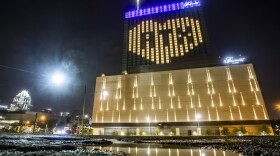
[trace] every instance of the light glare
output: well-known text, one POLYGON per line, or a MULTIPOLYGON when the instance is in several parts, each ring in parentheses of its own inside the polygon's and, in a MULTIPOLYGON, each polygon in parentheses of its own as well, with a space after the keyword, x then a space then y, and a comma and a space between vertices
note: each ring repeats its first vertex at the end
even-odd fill
POLYGON ((62 84, 65 80, 64 75, 60 73, 55 73, 52 77, 52 83, 56 85, 58 85, 62 84))

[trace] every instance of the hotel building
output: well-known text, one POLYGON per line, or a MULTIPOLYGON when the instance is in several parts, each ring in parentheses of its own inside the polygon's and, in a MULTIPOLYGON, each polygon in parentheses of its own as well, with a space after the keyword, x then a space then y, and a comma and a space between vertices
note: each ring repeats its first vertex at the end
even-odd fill
POLYGON ((106 76, 97 77, 96 82, 93 113, 92 117, 95 134, 101 134, 110 135, 114 134, 123 135, 202 135, 206 134, 206 130, 210 130, 212 134, 220 135, 222 130, 226 127, 233 131, 242 126, 252 135, 260 134, 260 126, 265 125, 271 128, 266 108, 253 66, 249 61, 242 58, 238 59, 230 58, 225 59, 223 58, 209 56, 207 35, 200 6, 201 2, 197 0, 188 2, 172 4, 132 11, 126 13, 123 61, 123 69, 129 72, 122 75, 106 76))

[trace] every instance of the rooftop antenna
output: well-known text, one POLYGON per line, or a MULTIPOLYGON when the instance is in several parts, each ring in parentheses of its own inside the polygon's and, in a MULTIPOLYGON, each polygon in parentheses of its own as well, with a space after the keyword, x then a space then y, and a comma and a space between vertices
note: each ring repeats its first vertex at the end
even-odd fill
POLYGON ((140 6, 140 0, 137 0, 137 10, 139 10, 140 6))

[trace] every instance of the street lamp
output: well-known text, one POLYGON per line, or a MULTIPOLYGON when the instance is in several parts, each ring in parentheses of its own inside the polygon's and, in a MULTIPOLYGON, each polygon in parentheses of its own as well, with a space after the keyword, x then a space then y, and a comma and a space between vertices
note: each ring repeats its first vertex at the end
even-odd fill
POLYGON ((151 128, 150 121, 150 117, 147 117, 147 121, 149 122, 149 134, 151 137, 151 128))
POLYGON ((51 82, 55 85, 60 85, 65 82, 65 78, 64 74, 58 72, 54 73, 51 77, 51 82))
POLYGON ((200 115, 202 114, 196 114, 197 126, 197 134, 200 135, 201 135, 201 130, 199 126, 199 118, 200 120, 202 116, 200 115))

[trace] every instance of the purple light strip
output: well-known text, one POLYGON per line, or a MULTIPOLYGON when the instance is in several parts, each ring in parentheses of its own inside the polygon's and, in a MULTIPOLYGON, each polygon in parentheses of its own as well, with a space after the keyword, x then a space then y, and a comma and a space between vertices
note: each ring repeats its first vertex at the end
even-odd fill
POLYGON ((129 11, 125 13, 125 18, 131 18, 143 16, 148 15, 156 14, 160 13, 167 12, 189 8, 197 7, 201 6, 201 0, 192 0, 188 1, 179 3, 175 3, 166 5, 153 7, 149 8, 146 8, 138 10, 129 11))

